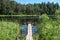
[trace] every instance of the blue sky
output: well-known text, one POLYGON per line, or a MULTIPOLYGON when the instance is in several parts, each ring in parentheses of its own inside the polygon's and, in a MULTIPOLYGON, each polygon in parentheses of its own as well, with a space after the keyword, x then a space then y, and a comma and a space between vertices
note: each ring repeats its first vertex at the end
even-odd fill
POLYGON ((18 3, 25 4, 31 3, 32 4, 37 3, 46 2, 47 3, 49 1, 50 2, 59 3, 60 6, 60 0, 18 0, 14 0, 18 2, 18 3))

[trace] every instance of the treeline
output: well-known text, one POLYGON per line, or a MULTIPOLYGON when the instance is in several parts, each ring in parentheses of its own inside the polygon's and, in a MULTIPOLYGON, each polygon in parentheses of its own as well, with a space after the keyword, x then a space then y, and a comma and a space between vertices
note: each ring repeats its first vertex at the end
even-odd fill
POLYGON ((51 2, 53 3, 47 2, 49 3, 42 3, 44 2, 40 3, 36 4, 37 3, 33 4, 25 4, 27 5, 18 3, 17 2, 13 0, 14 1, 8 0, 0 0, 0 15, 15 15, 20 14, 18 15, 23 14, 29 15, 33 14, 31 15, 35 14, 39 15, 46 14, 51 15, 55 15, 55 11, 59 8, 59 4, 57 3, 51 2))

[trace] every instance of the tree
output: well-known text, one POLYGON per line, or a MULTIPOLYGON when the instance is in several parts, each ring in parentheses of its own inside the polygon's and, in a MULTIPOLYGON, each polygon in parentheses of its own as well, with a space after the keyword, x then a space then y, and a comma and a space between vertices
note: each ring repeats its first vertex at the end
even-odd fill
POLYGON ((53 4, 55 3, 54 2, 50 3, 51 2, 46 3, 44 2, 40 3, 36 4, 38 3, 32 4, 26 4, 26 5, 15 2, 17 1, 11 0, 0 0, 0 14, 10 15, 21 14, 29 14, 27 15, 32 14, 30 15, 34 14, 39 15, 46 14, 51 15, 55 15, 55 12, 59 7, 58 3, 53 4))

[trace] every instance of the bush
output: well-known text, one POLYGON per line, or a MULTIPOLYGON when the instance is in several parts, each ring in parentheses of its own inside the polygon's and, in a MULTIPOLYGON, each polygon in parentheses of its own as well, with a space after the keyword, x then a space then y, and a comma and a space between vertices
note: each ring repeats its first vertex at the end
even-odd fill
POLYGON ((15 40, 17 35, 19 24, 15 22, 12 22, 0 21, 0 40, 15 40))
POLYGON ((42 18, 42 22, 40 23, 38 23, 38 32, 39 38, 37 39, 42 40, 60 40, 60 33, 59 35, 60 31, 60 20, 59 22, 60 19, 56 18, 58 20, 52 20, 47 17, 49 16, 44 15, 40 18, 42 18))

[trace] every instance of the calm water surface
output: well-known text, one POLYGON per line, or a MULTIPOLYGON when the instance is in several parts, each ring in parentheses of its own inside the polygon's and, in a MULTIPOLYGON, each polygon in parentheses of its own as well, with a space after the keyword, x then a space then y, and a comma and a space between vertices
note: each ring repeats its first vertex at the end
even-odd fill
MULTIPOLYGON (((25 34, 26 35, 28 31, 28 25, 27 24, 23 24, 22 27, 22 31, 23 29, 22 34, 25 34)), ((36 34, 37 32, 37 27, 34 23, 32 26, 32 27, 33 32, 32 30, 33 34, 36 34)))

